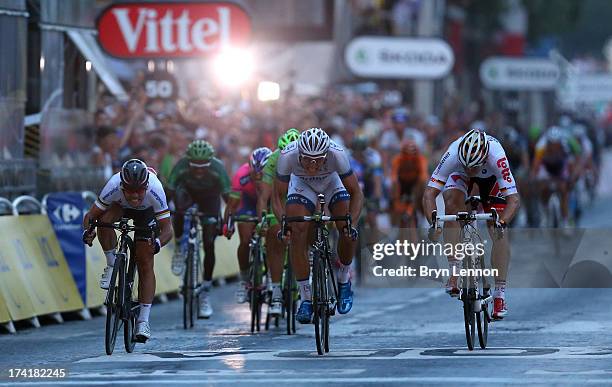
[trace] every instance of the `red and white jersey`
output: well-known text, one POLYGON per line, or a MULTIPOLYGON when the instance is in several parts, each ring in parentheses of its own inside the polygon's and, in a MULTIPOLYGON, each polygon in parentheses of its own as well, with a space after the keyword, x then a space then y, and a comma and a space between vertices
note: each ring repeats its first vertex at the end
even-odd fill
MULTIPOLYGON (((496 176, 500 192, 504 196, 506 196, 517 193, 516 182, 511 171, 504 149, 497 139, 487 134, 487 139, 489 142, 489 151, 488 156, 478 175, 470 177, 487 178, 491 176, 496 176)), ((445 186, 451 174, 459 174, 467 176, 464 166, 460 162, 458 156, 458 150, 461 137, 450 145, 431 176, 428 186, 442 190, 445 186)))

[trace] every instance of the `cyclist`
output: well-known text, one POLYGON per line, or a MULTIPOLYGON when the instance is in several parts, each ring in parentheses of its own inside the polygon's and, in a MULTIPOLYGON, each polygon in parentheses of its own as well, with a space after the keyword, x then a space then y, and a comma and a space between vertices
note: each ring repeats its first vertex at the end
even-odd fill
MULTIPOLYGON (((232 190, 224 215, 224 223, 226 225, 230 214, 237 216, 246 215, 253 216, 257 216, 257 198, 259 189, 257 187, 262 178, 263 170, 272 152, 268 147, 262 147, 254 150, 251 154, 249 161, 241 166, 236 172, 232 179, 232 190)), ((247 301, 247 284, 249 280, 249 242, 256 225, 252 223, 245 223, 238 223, 238 229, 240 241, 237 252, 240 271, 240 283, 235 296, 237 303, 243 303, 247 301)), ((273 291, 280 292, 280 287, 279 283, 273 281, 272 285, 273 291)), ((230 238, 234 230, 229 230, 224 228, 226 237, 230 238)))
MULTIPOLYGON (((276 173, 277 162, 281 151, 290 143, 299 139, 300 132, 296 128, 291 128, 279 137, 277 144, 278 148, 270 156, 264 168, 262 180, 257 198, 257 212, 260 217, 264 211, 269 208, 269 204, 273 190, 273 184, 276 173)), ((271 211, 268 211, 268 228, 266 231, 266 258, 272 284, 276 284, 280 283, 282 278, 284 245, 277 237, 280 226, 275 216, 273 216, 271 211)), ((274 286, 270 308, 270 313, 276 314, 280 309, 282 312, 282 288, 274 294, 274 286)))
POLYGON ((580 152, 578 143, 557 126, 553 126, 548 129, 540 138, 535 146, 535 154, 534 159, 530 173, 531 180, 536 180, 541 197, 542 203, 546 203, 550 197, 551 193, 550 186, 550 181, 554 181, 559 192, 561 203, 562 228, 569 228, 569 194, 571 190, 571 185, 572 176, 575 170, 576 157, 580 152))
POLYGON ((361 136, 356 136, 351 143, 351 148, 352 152, 350 160, 351 166, 359 182, 365 198, 366 220, 371 232, 367 243, 374 243, 378 241, 377 230, 377 216, 380 211, 380 202, 382 197, 383 187, 382 183, 383 175, 382 161, 380 153, 376 150, 368 146, 368 138, 361 136))
MULTIPOLYGON (((87 232, 90 221, 97 220, 106 223, 116 222, 123 217, 133 219, 135 226, 140 227, 152 226, 156 231, 157 238, 151 241, 151 235, 137 230, 134 237, 135 245, 134 257, 138 271, 139 295, 140 311, 137 319, 136 338, 140 341, 147 341, 151 336, 149 317, 155 292, 154 255, 160 251, 161 247, 167 244, 172 237, 172 224, 164 190, 154 171, 146 166, 143 161, 136 159, 130 159, 124 163, 119 173, 114 174, 106 184, 92 207, 84 216, 83 225, 85 229, 83 241, 90 245, 96 236, 96 231, 87 232)), ((109 288, 115 260, 115 250, 117 246, 117 239, 114 229, 99 227, 97 231, 100 243, 106 256, 107 264, 100 281, 100 288, 105 289, 109 288)))
MULTIPOLYGON (((423 190, 427 179, 427 159, 421 153, 415 141, 409 138, 401 142, 401 146, 400 153, 392 159, 391 178, 391 196, 393 204, 392 209, 393 224, 397 225, 401 228, 405 228, 410 227, 414 230, 417 226, 417 219, 416 206, 420 210, 420 205, 413 199, 417 197, 422 197, 423 190), (413 224, 407 224, 402 220, 407 213, 412 214, 413 224)), ((413 235, 413 240, 416 240, 416 235, 413 235)))
MULTIPOLYGON (((281 153, 278 160, 273 199, 273 210, 279 220, 283 215, 292 216, 312 215, 316 207, 318 193, 325 193, 328 209, 332 215, 343 216, 349 213, 356 224, 363 205, 363 196, 357 179, 350 166, 348 156, 344 150, 330 139, 326 132, 319 128, 310 128, 300 134, 299 140, 288 145, 281 153), (286 196, 286 204, 282 204, 286 196)), ((301 303, 295 318, 302 324, 311 323, 313 310, 311 296, 311 287, 309 281, 309 262, 307 256, 309 223, 294 223, 283 238, 286 243, 290 239, 291 247, 290 252, 300 293, 301 303)), ((338 229, 343 231, 338 244, 338 254, 340 261, 337 278, 339 287, 338 313, 347 314, 352 307, 353 301, 350 278, 350 267, 356 247, 357 230, 353 227, 348 231, 346 222, 340 221, 335 223, 338 229)))
POLYGON ((211 144, 203 140, 196 140, 188 145, 185 156, 179 160, 172 170, 167 184, 168 196, 174 200, 176 211, 173 221, 175 234, 175 249, 172 261, 172 272, 176 275, 181 275, 185 267, 185 257, 182 251, 181 245, 184 229, 184 212, 195 203, 203 216, 201 220, 202 228, 202 237, 204 248, 204 265, 202 289, 199 299, 200 304, 198 314, 199 318, 209 318, 213 312, 210 302, 210 292, 215 261, 214 241, 219 231, 221 198, 227 203, 230 191, 230 181, 222 161, 215 157, 215 151, 211 144))
MULTIPOLYGON (((454 214, 460 211, 466 211, 465 200, 475 184, 478 188, 486 212, 495 207, 499 214, 499 219, 494 224, 489 224, 489 232, 493 238, 492 257, 492 266, 498 270, 499 274, 495 279, 493 318, 500 319, 507 315, 507 306, 505 302, 505 290, 510 251, 508 237, 494 232, 493 226, 503 229, 515 216, 520 206, 520 200, 515 182, 504 149, 497 139, 477 129, 472 129, 451 144, 434 171, 423 196, 423 206, 428 222, 433 225, 432 213, 436 208, 436 197, 442 191, 446 213, 454 214)), ((459 227, 458 222, 444 222, 445 241, 457 244, 459 227)), ((447 285, 447 292, 452 296, 458 296, 457 276, 450 276, 447 285)), ((462 262, 449 255, 448 260, 450 267, 458 267, 462 262)), ((433 240, 437 237, 429 233, 433 240)))

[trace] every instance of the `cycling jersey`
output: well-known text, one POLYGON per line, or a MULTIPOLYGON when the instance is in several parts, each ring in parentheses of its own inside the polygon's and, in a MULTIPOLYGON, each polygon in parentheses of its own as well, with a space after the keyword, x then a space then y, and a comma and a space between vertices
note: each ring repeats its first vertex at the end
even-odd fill
POLYGON ((350 200, 350 196, 342 183, 343 179, 353 174, 348 156, 342 147, 331 140, 329 150, 323 164, 317 173, 313 175, 308 174, 299 161, 299 152, 297 142, 290 143, 280 154, 277 166, 277 179, 289 183, 287 204, 298 204, 303 205, 312 212, 317 201, 317 194, 323 193, 328 207, 332 207, 336 202, 350 200))
POLYGON ((250 167, 248 163, 246 163, 239 167, 232 179, 232 192, 229 196, 242 200, 236 215, 255 215, 257 200, 257 195, 255 183, 250 174, 250 167))
POLYGON ((171 190, 176 191, 179 186, 181 186, 191 193, 199 192, 207 196, 217 196, 231 193, 230 181, 227 173, 221 160, 214 158, 211 159, 210 164, 206 169, 206 173, 203 177, 195 178, 189 173, 189 159, 183 158, 174 166, 167 183, 167 187, 171 190))
POLYGON ((111 205, 116 204, 120 205, 122 208, 127 209, 142 211, 152 208, 156 219, 159 220, 170 217, 170 214, 162 184, 154 173, 149 172, 148 186, 146 190, 145 196, 142 202, 139 206, 135 207, 129 204, 124 195, 123 191, 120 186, 121 182, 120 173, 114 174, 103 188, 95 203, 98 208, 104 211, 108 210, 111 205))
POLYGON ((269 157, 267 162, 263 170, 263 174, 262 181, 268 185, 272 185, 276 174, 276 168, 279 156, 281 152, 280 149, 276 149, 269 157))
POLYGON ((350 162, 351 168, 355 174, 366 199, 370 199, 375 193, 374 184, 374 178, 377 176, 383 176, 382 160, 380 154, 375 150, 371 148, 367 148, 364 152, 364 161, 357 160, 354 156, 350 158, 350 162))
POLYGON ((298 142, 292 142, 282 151, 278 160, 277 169, 277 178, 284 182, 289 182, 291 177, 294 176, 317 192, 323 192, 330 182, 337 176, 343 179, 353 174, 348 156, 344 149, 331 140, 329 150, 325 161, 318 172, 314 175, 309 175, 302 166, 299 160, 298 142))
MULTIPOLYGON (((500 196, 506 196, 517 193, 517 187, 508 162, 504 149, 497 139, 487 134, 487 139, 489 143, 489 151, 488 156, 479 173, 474 178, 482 179, 495 176, 500 196)), ((458 149, 461 137, 451 144, 431 176, 428 186, 442 190, 451 189, 460 189, 467 192, 467 185, 471 178, 467 176, 465 169, 458 159, 458 149)))
POLYGON ((400 153, 392 159, 392 178, 400 184, 413 184, 426 179, 427 167, 427 159, 421 154, 412 155, 400 153))

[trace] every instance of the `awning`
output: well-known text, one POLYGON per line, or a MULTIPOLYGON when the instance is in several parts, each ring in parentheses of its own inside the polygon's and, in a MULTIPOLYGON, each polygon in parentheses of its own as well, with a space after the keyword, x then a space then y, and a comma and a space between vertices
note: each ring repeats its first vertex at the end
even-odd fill
POLYGON ((84 57, 92 63, 93 68, 105 85, 114 96, 121 101, 128 101, 129 97, 115 74, 111 70, 92 32, 82 29, 69 29, 65 31, 84 57))

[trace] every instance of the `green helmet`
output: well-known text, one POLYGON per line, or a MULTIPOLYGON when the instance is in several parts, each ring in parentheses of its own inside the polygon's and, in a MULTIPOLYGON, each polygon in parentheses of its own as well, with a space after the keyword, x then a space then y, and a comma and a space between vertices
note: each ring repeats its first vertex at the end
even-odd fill
POLYGON ((289 128, 284 134, 280 136, 278 140, 278 144, 277 144, 279 149, 282 150, 291 142, 295 141, 299 139, 300 133, 297 129, 293 128, 289 128))
POLYGON ((186 151, 186 155, 189 160, 202 160, 207 161, 213 158, 215 153, 213 146, 209 142, 202 140, 195 140, 189 144, 186 151))

